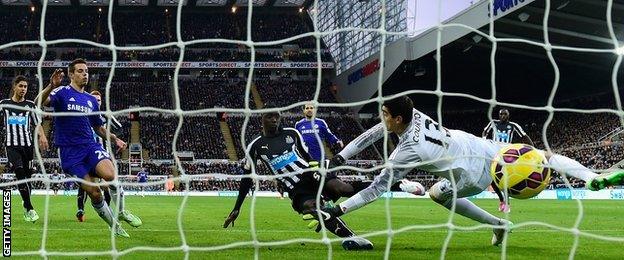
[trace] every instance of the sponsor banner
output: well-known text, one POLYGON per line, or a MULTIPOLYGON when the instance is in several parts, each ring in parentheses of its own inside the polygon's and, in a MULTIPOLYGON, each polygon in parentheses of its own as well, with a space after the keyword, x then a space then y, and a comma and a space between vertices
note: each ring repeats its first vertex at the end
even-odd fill
MULTIPOLYGON (((621 200, 624 199, 624 189, 617 189, 597 191, 591 191, 584 189, 559 189, 555 190, 545 190, 532 199, 556 199, 561 200, 582 199, 602 199, 606 200, 611 199, 621 200)), ((187 194, 193 196, 224 197, 234 197, 238 196, 238 191, 206 191, 202 192, 192 191, 187 194)), ((430 199, 428 192, 423 196, 417 196, 410 193, 402 192, 386 192, 379 197, 384 198, 388 197, 393 198, 403 198, 430 199)), ((184 196, 185 192, 149 191, 145 191, 145 196, 184 196)), ((470 199, 498 199, 495 193, 488 191, 484 191, 476 195, 468 197, 470 199)), ((279 197, 279 192, 263 191, 259 191, 255 193, 257 197, 279 197)), ((59 190, 57 195, 74 196, 77 194, 77 190, 73 190, 67 191, 59 190)), ((31 194, 38 195, 53 194, 52 190, 33 190, 31 194)), ((124 191, 124 194, 130 196, 140 196, 140 191, 124 191)), ((11 190, 12 196, 19 196, 18 190, 11 190)), ((284 194, 287 198, 287 193, 284 194)))
MULTIPOLYGON (((251 67, 251 62, 181 62, 181 68, 188 69, 239 69, 251 67)), ((317 62, 254 62, 254 68, 265 69, 310 69, 317 68, 317 62)), ((147 62, 139 61, 118 61, 114 67, 119 68, 175 68, 178 62, 167 62, 151 61, 147 62)), ((16 67, 19 68, 29 68, 38 66, 38 61, 30 61, 18 60, 16 61, 0 61, 0 68, 16 67)), ((89 68, 110 68, 112 65, 112 61, 90 61, 86 63, 89 68)), ((41 67, 57 67, 64 68, 68 66, 71 61, 44 61, 41 67)), ((321 62, 321 68, 328 69, 334 68, 333 62, 321 62)))

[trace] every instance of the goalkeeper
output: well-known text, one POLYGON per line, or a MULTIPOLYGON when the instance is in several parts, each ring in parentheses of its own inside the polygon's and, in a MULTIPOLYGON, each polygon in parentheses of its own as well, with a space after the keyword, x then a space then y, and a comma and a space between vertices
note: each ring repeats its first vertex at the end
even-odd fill
MULTIPOLYGON (((509 221, 497 217, 480 208, 466 198, 479 193, 486 189, 492 181, 490 174, 489 162, 505 144, 483 139, 459 130, 449 130, 440 126, 428 116, 414 108, 411 100, 406 95, 382 103, 383 122, 388 130, 399 135, 399 144, 389 157, 389 162, 393 165, 393 169, 383 169, 370 186, 335 207, 324 208, 331 216, 340 216, 362 207, 376 200, 387 188, 388 182, 395 182, 414 168, 428 171, 435 175, 445 178, 431 187, 428 193, 434 201, 450 210, 455 203, 455 212, 461 215, 481 223, 499 226, 512 225, 509 221), (418 164, 413 166, 405 166, 408 164, 418 164), (455 183, 450 182, 454 179, 455 183)), ((610 186, 624 184, 624 171, 618 171, 608 174, 598 175, 576 161, 562 155, 546 153, 549 166, 561 173, 584 180, 588 185, 590 190, 598 190, 610 186)), ((341 164, 344 160, 360 152, 385 134, 382 122, 367 131, 350 143, 336 156, 332 160, 330 167, 341 164)), ((504 228, 496 227, 491 243, 496 246, 502 242, 506 233, 504 228)))

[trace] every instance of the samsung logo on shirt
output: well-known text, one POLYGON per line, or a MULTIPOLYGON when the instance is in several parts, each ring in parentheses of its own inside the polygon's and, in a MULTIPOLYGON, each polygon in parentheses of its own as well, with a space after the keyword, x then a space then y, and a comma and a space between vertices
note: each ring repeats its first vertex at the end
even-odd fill
POLYGON ((67 110, 70 111, 75 111, 87 113, 91 113, 92 111, 92 109, 88 107, 74 104, 67 104, 67 110))
POLYGON ((301 130, 301 134, 310 134, 319 133, 319 130, 317 129, 307 129, 305 130, 301 130))

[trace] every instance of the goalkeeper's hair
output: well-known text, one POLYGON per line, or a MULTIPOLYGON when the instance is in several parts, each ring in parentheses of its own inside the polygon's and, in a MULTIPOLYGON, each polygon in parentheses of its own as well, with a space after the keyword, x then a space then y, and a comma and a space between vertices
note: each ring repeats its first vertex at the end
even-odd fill
POLYGON ((102 96, 100 92, 98 90, 94 90, 90 92, 90 94, 95 96, 96 94, 98 96, 102 96))
POLYGON ((394 117, 401 116, 402 118, 402 123, 406 124, 410 123, 412 118, 412 113, 414 106, 412 100, 406 95, 389 100, 385 101, 383 104, 387 109, 391 117, 396 118, 394 117))
POLYGON ((87 64, 86 60, 81 58, 80 58, 73 60, 68 66, 68 73, 73 73, 75 69, 75 65, 80 64, 87 64))

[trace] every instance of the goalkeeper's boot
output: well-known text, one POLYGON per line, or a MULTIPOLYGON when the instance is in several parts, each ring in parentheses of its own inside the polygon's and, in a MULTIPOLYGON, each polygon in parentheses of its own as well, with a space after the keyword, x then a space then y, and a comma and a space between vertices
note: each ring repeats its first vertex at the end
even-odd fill
POLYGON ((76 217, 79 222, 84 222, 85 218, 84 215, 84 210, 78 210, 76 214, 76 217))
POLYGON ((123 211, 119 213, 118 219, 126 222, 133 227, 140 227, 142 224, 142 220, 138 217, 126 210, 123 211))
POLYGON ((602 174, 597 176, 589 183, 588 188, 589 190, 596 191, 603 189, 610 186, 623 185, 624 185, 624 170, 620 170, 609 173, 602 174))
POLYGON ((121 226, 120 223, 115 223, 116 227, 114 232, 116 236, 127 238, 131 237, 130 236, 121 226))
POLYGON ((498 225, 503 227, 497 227, 493 229, 493 236, 491 242, 493 246, 499 246, 503 241, 506 235, 511 232, 511 227, 512 229, 513 224, 510 220, 500 219, 498 225))
POLYGON ((30 209, 32 210, 29 210, 24 213, 24 217, 25 221, 29 222, 33 222, 33 223, 39 219, 39 217, 37 213, 34 209, 30 209))
POLYGON ((350 251, 355 250, 372 250, 373 248, 373 243, 368 240, 364 238, 353 236, 355 237, 350 237, 345 239, 342 243, 342 247, 346 250, 350 251))

